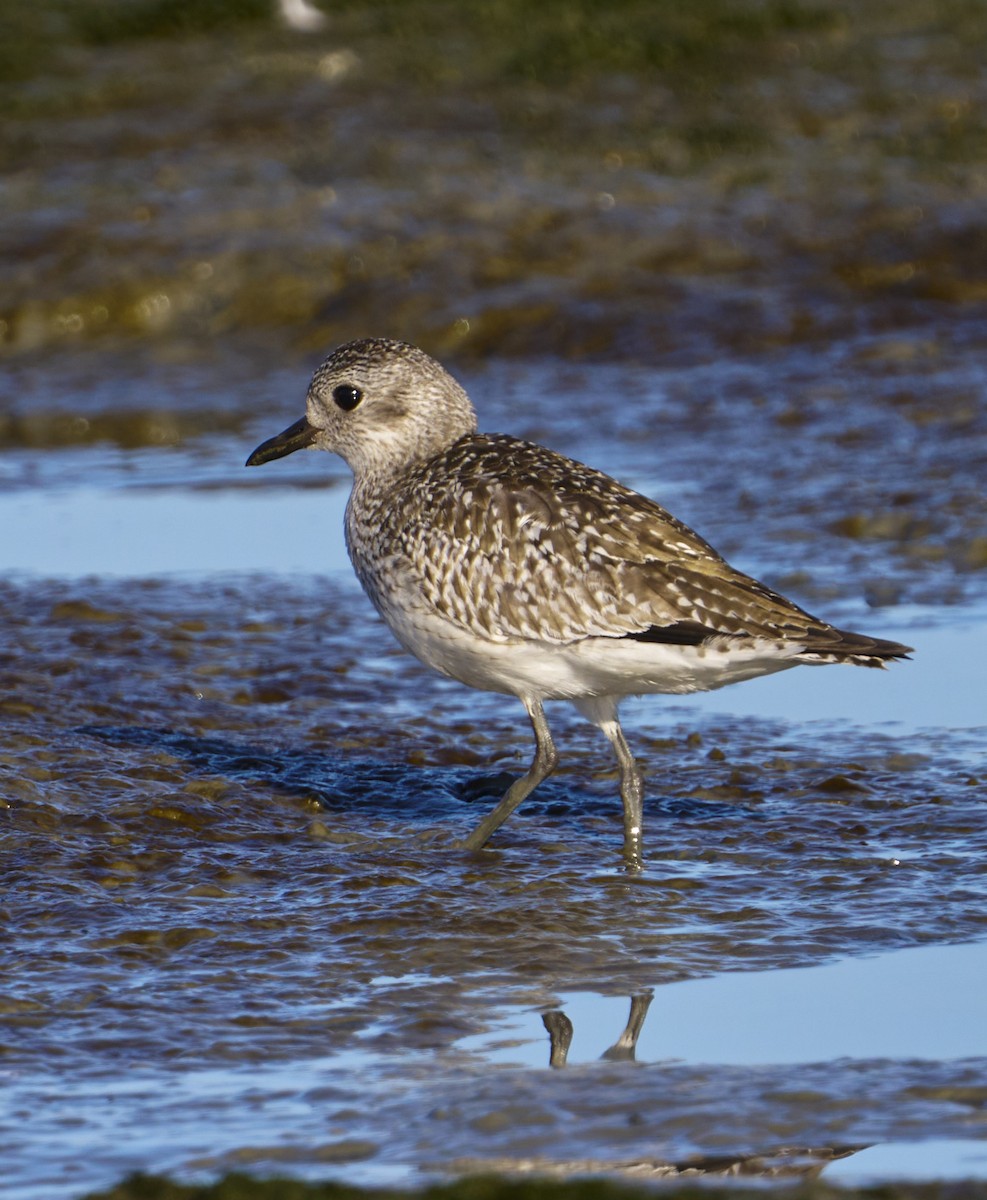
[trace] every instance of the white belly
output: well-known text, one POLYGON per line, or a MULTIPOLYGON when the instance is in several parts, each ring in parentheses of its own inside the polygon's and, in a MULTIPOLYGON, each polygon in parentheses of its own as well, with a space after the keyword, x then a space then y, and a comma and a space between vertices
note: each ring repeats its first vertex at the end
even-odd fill
POLYGON ((684 694, 710 690, 797 665, 798 644, 779 647, 776 642, 762 642, 738 647, 727 642, 698 647, 642 642, 624 638, 588 638, 575 643, 561 644, 529 640, 495 641, 479 638, 417 605, 388 607, 381 612, 393 632, 404 647, 431 668, 476 688, 542 700, 655 693, 684 694))

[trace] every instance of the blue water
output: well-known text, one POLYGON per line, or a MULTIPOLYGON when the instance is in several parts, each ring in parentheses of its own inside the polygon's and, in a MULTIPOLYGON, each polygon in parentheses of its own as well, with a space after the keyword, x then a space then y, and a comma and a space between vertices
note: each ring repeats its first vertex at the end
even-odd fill
MULTIPOLYGON (((987 1059, 987 1025, 984 1021, 984 986, 987 981, 987 942, 948 946, 926 946, 869 957, 846 959, 816 967, 756 972, 733 972, 661 986, 654 994, 636 1050, 637 1061, 748 1066, 816 1063, 847 1058, 917 1060, 987 1059)), ((560 1006, 575 1027, 569 1064, 596 1062, 615 1041, 627 1016, 627 998, 580 993, 560 997, 560 1006)), ((487 1056, 493 1062, 545 1066, 546 1038, 539 1010, 510 1014, 493 1033, 464 1041, 459 1047, 487 1056)))

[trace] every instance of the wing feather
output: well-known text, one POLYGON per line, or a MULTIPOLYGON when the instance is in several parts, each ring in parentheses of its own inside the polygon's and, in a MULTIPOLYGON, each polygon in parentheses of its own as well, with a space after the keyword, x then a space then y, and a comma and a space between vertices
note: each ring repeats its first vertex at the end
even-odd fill
POLYGON ((659 505, 600 473, 539 446, 504 437, 471 435, 414 473, 400 517, 409 563, 428 563, 418 579, 426 600, 446 618, 481 636, 502 640, 529 639, 566 644, 590 637, 639 637, 684 623, 707 630, 710 637, 764 637, 794 640, 829 628, 774 592, 730 567, 712 547, 659 505))

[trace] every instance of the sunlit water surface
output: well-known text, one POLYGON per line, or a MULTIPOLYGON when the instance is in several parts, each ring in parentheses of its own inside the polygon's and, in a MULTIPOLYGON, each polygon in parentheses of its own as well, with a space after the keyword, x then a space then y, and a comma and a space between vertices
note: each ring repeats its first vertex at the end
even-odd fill
POLYGON ((182 391, 245 410, 226 430, 158 449, 96 443, 8 450, 0 459, 0 562, 3 568, 4 853, 0 1166, 10 1200, 73 1196, 137 1168, 200 1177, 233 1167, 392 1184, 471 1169, 617 1172, 646 1177, 740 1169, 756 1178, 821 1170, 839 1180, 986 1173, 983 1153, 987 1053, 980 1014, 987 923, 984 592, 963 502, 981 442, 931 442, 898 400, 884 407, 881 376, 859 409, 858 441, 834 447, 828 429, 846 421, 815 395, 793 435, 783 415, 804 363, 780 360, 670 373, 527 365, 469 380, 490 426, 543 439, 659 497, 737 561, 832 619, 914 645, 914 660, 888 671, 798 670, 705 696, 628 702, 626 724, 647 773, 647 865, 629 876, 619 861, 619 800, 606 746, 563 706, 551 706, 564 765, 477 857, 454 846, 529 755, 529 734, 519 704, 430 677, 395 649, 350 577, 340 530, 348 484, 343 464, 314 453, 247 473, 240 466, 253 445, 297 417, 305 377, 188 378, 182 391), (889 425, 920 489, 937 478, 955 502, 938 526, 861 520, 912 505, 883 473, 865 473, 889 425), (599 408, 621 383, 623 405, 599 408))

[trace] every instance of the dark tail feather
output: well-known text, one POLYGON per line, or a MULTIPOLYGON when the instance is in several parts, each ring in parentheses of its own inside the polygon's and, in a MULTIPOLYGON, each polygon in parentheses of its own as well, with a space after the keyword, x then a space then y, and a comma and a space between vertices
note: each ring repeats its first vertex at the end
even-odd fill
POLYGON ((913 648, 899 643, 830 627, 825 632, 807 639, 810 643, 799 657, 805 660, 823 663, 847 662, 856 665, 879 668, 885 666, 887 662, 907 658, 912 652, 913 648))
MULTIPOLYGON (((793 622, 790 627, 776 628, 774 635, 767 627, 755 635, 769 641, 774 636, 784 641, 805 643, 805 648, 796 657, 809 664, 848 662, 859 666, 882 667, 888 662, 909 657, 912 648, 899 643, 842 630, 820 622, 800 627, 793 622)), ((755 636, 752 632, 717 629, 692 620, 685 620, 662 626, 655 626, 622 636, 635 641, 688 646, 699 646, 714 640, 723 643, 733 640, 740 643, 755 636)), ((816 619, 807 617, 808 622, 816 619)))

